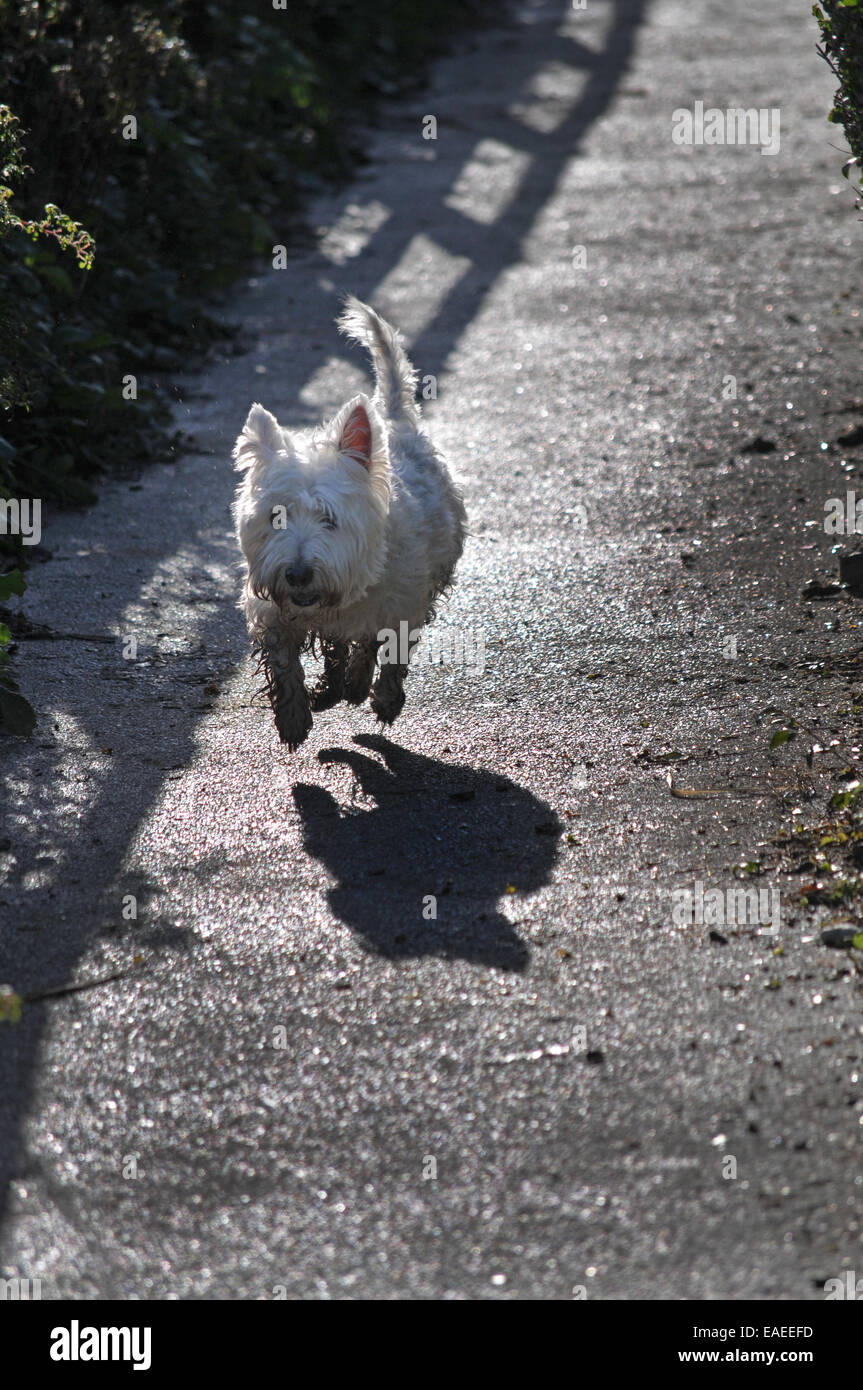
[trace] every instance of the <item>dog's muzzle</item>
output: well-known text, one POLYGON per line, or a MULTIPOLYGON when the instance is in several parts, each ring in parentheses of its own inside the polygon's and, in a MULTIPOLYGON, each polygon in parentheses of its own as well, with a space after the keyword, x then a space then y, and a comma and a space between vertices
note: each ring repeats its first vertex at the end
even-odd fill
POLYGON ((299 608, 307 608, 315 606, 320 600, 320 594, 310 588, 314 577, 314 572, 311 566, 299 564, 285 570, 285 579, 287 586, 287 597, 290 603, 299 608))

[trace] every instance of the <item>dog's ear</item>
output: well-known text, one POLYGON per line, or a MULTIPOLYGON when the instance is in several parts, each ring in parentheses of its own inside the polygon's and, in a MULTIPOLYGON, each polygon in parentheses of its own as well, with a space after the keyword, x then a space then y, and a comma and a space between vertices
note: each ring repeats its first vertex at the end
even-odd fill
POLYGON ((367 469, 370 469, 372 452, 372 430, 367 411, 362 404, 356 404, 342 425, 338 446, 339 452, 353 458, 367 469))
POLYGON ((281 430, 274 416, 259 404, 255 402, 250 410, 242 431, 237 440, 233 453, 236 470, 244 470, 258 463, 270 462, 275 454, 285 448, 285 441, 281 430))
POLYGON ((333 422, 332 428, 338 452, 360 464, 369 472, 374 468, 387 467, 388 457, 385 435, 379 419, 367 397, 361 394, 342 408, 333 422))

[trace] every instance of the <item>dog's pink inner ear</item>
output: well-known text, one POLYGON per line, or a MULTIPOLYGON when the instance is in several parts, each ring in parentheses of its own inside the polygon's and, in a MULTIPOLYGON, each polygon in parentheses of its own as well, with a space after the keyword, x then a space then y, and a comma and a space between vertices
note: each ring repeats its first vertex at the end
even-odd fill
POLYGON ((368 469, 370 465, 372 442, 371 426, 366 410, 361 404, 352 410, 343 427, 338 446, 340 453, 347 454, 368 469))

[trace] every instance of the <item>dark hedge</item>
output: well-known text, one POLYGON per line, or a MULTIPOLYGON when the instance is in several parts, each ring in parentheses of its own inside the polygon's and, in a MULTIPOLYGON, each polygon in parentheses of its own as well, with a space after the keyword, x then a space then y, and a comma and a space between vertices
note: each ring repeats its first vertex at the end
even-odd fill
POLYGON ((79 502, 91 500, 93 477, 118 457, 131 461, 171 449, 164 433, 164 407, 146 388, 149 373, 187 368, 219 330, 204 310, 207 293, 230 282, 255 255, 289 239, 305 194, 322 182, 347 175, 361 157, 356 130, 377 99, 418 78, 424 63, 462 26, 491 11, 489 0, 294 0, 277 10, 270 0, 158 1, 129 5, 98 0, 0 0, 0 161, 0 494, 79 502), (123 395, 123 378, 136 376, 139 396, 134 407, 123 395), (137 139, 123 139, 124 117, 137 120, 137 139))
POLYGON ((854 164, 845 166, 846 175, 855 169, 858 180, 863 187, 863 0, 824 0, 812 8, 820 27, 822 40, 819 50, 839 80, 833 107, 829 114, 830 121, 843 126, 854 164))

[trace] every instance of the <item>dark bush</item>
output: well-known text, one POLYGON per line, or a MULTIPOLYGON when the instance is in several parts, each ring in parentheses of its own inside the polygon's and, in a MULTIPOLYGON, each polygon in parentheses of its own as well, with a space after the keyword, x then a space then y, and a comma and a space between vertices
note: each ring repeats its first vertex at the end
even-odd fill
POLYGON ((863 187, 863 0, 824 0, 812 9, 820 27, 822 42, 818 49, 840 81, 828 120, 843 126, 852 157, 845 167, 846 177, 852 168, 863 187))
POLYGON ((93 0, 0 0, 0 96, 21 126, 6 118, 6 151, 0 158, 0 204, 8 213, 0 228, 0 492, 76 502, 90 499, 92 478, 113 460, 135 461, 157 448, 168 455, 161 398, 146 386, 155 373, 186 368, 219 329, 201 308, 208 291, 226 284, 253 256, 289 239, 303 195, 319 183, 348 173, 359 156, 355 131, 376 97, 417 76, 424 61, 490 0, 291 0, 280 10, 268 0, 152 0, 132 6, 93 0), (79 222, 96 241, 92 269, 77 266, 73 229, 79 222), (47 202, 67 211, 65 243, 44 211, 47 202), (138 380, 137 401, 124 400, 122 383, 131 374, 138 380), (137 123, 137 139, 126 138, 130 115, 137 123), (22 148, 33 169, 24 173, 22 148))

